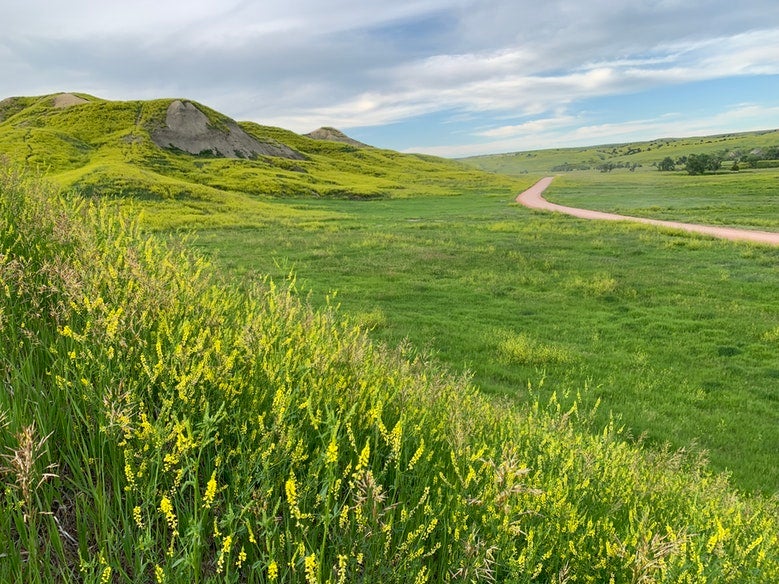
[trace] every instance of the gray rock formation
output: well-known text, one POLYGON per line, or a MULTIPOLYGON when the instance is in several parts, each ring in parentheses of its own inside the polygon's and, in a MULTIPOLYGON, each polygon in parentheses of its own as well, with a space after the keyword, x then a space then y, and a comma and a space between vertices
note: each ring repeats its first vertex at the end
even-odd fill
POLYGON ((235 121, 227 119, 222 129, 211 125, 207 116, 192 103, 175 100, 168 107, 166 117, 166 127, 151 132, 151 137, 155 144, 163 148, 175 147, 191 154, 209 154, 215 156, 231 158, 252 158, 259 155, 280 157, 298 160, 305 159, 303 155, 282 144, 260 142, 241 129, 235 121))
POLYGON ((304 135, 308 137, 319 140, 324 140, 348 144, 360 148, 370 148, 370 146, 351 138, 342 132, 332 127, 322 127, 304 135))
POLYGON ((60 109, 70 107, 74 105, 78 105, 88 103, 88 101, 82 98, 70 93, 61 93, 54 96, 53 101, 53 107, 60 109))

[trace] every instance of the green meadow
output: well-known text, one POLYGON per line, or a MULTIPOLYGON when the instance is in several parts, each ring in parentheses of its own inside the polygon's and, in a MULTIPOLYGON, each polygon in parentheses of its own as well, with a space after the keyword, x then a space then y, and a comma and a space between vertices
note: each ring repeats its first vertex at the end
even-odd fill
POLYGON ((668 156, 674 160, 694 154, 709 154, 720 155, 728 162, 736 159, 743 160, 756 150, 766 150, 771 147, 776 147, 779 142, 779 130, 725 134, 712 136, 681 138, 665 138, 642 142, 602 145, 598 146, 562 148, 479 156, 462 159, 466 163, 479 169, 511 175, 534 173, 563 172, 565 168, 584 170, 596 170, 599 165, 606 163, 637 165, 641 168, 652 168, 668 156))
POLYGON ((727 172, 690 177, 684 172, 660 172, 653 170, 630 172, 621 169, 607 175, 597 172, 573 172, 559 175, 545 194, 546 199, 560 204, 642 217, 779 232, 779 170, 727 172))
MULTIPOLYGON (((202 229, 195 242, 227 271, 250 279, 269 274, 278 281, 293 273, 314 304, 323 305, 333 294, 345 313, 355 316, 378 341, 394 346, 405 341, 459 371, 470 371, 478 388, 523 402, 535 395, 571 400, 596 408, 598 425, 615 416, 634 437, 654 447, 684 448, 706 453, 715 469, 731 473, 735 487, 775 494, 779 486, 776 452, 779 447, 779 350, 779 296, 779 249, 728 242, 642 226, 594 222, 531 211, 512 203, 512 193, 498 192, 442 198, 423 198, 355 203, 339 201, 297 201, 282 204, 312 216, 332 215, 328 221, 300 224, 285 222, 241 229, 202 229)), ((669 177, 696 202, 693 206, 670 197, 654 199, 655 217, 673 216, 677 209, 687 220, 709 220, 724 207, 743 216, 754 207, 754 216, 732 224, 769 227, 776 225, 775 191, 761 196, 759 187, 776 176, 742 174, 758 185, 750 199, 760 202, 753 207, 709 193, 734 188, 730 177, 706 177, 707 182, 681 175, 669 177)), ((550 198, 569 204, 597 201, 608 210, 643 212, 616 196, 602 203, 600 192, 631 193, 635 205, 640 199, 634 177, 649 185, 651 176, 628 174, 623 176, 595 174, 559 178, 550 190, 550 198)))
MULTIPOLYGON (((298 583, 551 582, 765 583, 779 580, 779 408, 779 248, 724 241, 642 225, 595 222, 524 209, 513 198, 573 150, 531 153, 535 170, 514 166, 497 175, 451 161, 307 138, 280 129, 241 123, 242 130, 260 142, 292 148, 299 157, 254 156, 233 159, 160 148, 150 140, 171 101, 110 102, 79 93, 84 103, 57 109, 51 96, 0 101, 0 528, 0 582, 298 583)), ((695 176, 651 170, 653 150, 744 149, 775 145, 768 133, 580 149, 583 157, 640 157, 648 163, 631 171, 576 171, 560 175, 548 192, 551 200, 631 214, 777 230, 775 169, 695 176)), ((200 104, 211 128, 226 129, 234 122, 200 104)))

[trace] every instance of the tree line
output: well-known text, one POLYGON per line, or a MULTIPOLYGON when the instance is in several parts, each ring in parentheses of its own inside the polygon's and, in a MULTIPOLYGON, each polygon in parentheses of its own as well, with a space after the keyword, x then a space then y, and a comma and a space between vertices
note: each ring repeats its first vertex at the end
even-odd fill
MULTIPOLYGON (((681 165, 691 175, 699 175, 709 172, 715 172, 721 169, 725 156, 718 154, 707 154, 692 154, 674 159, 667 155, 657 166, 659 171, 674 171, 681 165)), ((731 171, 739 171, 741 163, 749 168, 758 168, 764 166, 764 161, 779 161, 779 146, 773 146, 763 149, 757 148, 744 155, 741 151, 728 152, 727 158, 732 159, 733 163, 731 167, 731 171)))

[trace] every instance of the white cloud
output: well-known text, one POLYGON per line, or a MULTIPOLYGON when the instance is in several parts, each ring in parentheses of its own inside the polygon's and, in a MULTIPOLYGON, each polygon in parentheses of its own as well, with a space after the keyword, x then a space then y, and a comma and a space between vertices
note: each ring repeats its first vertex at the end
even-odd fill
POLYGON ((478 112, 511 112, 516 116, 531 116, 555 111, 573 102, 587 98, 636 92, 649 88, 749 74, 779 74, 779 30, 754 31, 730 38, 719 38, 701 42, 654 47, 655 56, 647 57, 604 59, 562 72, 544 71, 528 75, 527 70, 539 69, 540 56, 520 47, 482 54, 438 55, 393 67, 380 74, 386 80, 382 89, 349 96, 342 101, 275 119, 300 126, 313 126, 313 120, 329 119, 344 128, 386 124, 436 111, 455 110, 478 112))
POLYGON ((693 116, 670 112, 659 119, 638 119, 617 123, 578 125, 575 119, 567 125, 564 117, 538 121, 539 133, 519 132, 515 135, 495 136, 502 139, 446 146, 425 147, 420 145, 404 150, 408 152, 416 152, 448 157, 462 157, 501 152, 511 152, 549 148, 583 146, 678 137, 701 136, 723 133, 762 130, 774 127, 779 119, 779 106, 769 107, 753 104, 741 104, 713 116, 693 116))
POLYGON ((724 0, 636 0, 625 4, 606 0, 397 0, 264 0, 258 3, 247 0, 115 0, 23 1, 4 5, 0 31, 0 96, 82 89, 114 100, 177 95, 197 99, 234 116, 304 131, 326 124, 347 128, 384 125, 438 112, 454 118, 465 116, 483 117, 476 138, 507 138, 529 132, 555 136, 564 123, 586 123, 575 107, 580 100, 639 92, 650 88, 744 75, 779 75, 779 3, 774 0, 745 0, 737 7, 724 0))
POLYGON ((568 114, 553 118, 539 119, 526 122, 516 125, 503 126, 479 132, 475 135, 491 138, 504 138, 516 136, 531 135, 535 135, 547 132, 554 129, 569 127, 575 123, 576 118, 568 114))

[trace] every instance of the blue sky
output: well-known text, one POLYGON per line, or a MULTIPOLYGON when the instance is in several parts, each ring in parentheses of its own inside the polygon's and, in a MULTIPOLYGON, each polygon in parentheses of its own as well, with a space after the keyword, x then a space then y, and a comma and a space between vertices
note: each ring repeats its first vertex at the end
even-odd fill
POLYGON ((89 0, 28 0, 4 6, 0 30, 0 97, 79 90, 113 100, 182 97, 198 100, 235 118, 284 127, 302 133, 324 125, 338 127, 355 138, 380 147, 450 156, 459 156, 775 128, 779 127, 779 1, 745 0, 737 5, 720 0, 635 0, 627 4, 606 0, 339 0, 187 0, 113 0, 109 2, 89 0))

